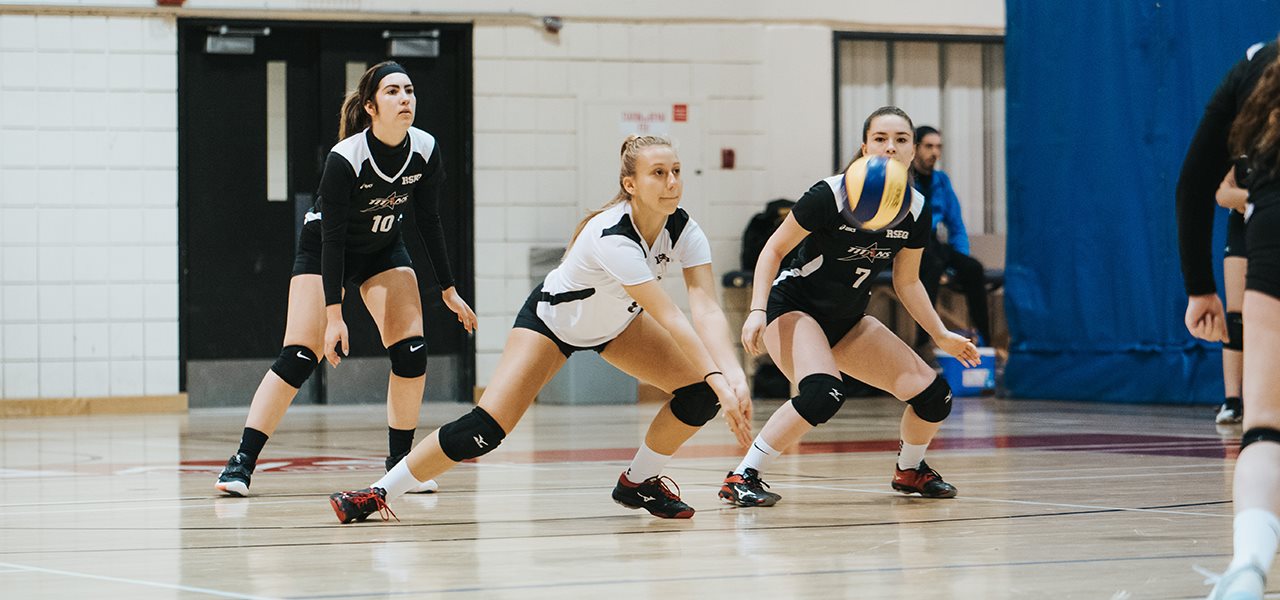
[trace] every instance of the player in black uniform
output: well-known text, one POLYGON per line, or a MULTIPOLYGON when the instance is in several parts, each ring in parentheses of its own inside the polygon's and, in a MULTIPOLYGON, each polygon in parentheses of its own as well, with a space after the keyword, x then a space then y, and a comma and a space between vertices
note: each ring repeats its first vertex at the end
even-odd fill
MULTIPOLYGON (((766 490, 759 473, 769 462, 810 430, 835 416, 846 395, 843 374, 885 390, 907 403, 901 422, 900 450, 892 488, 929 497, 954 497, 957 491, 923 461, 925 450, 951 409, 951 388, 890 330, 865 313, 871 280, 892 263, 894 288, 906 308, 940 348, 972 366, 980 360, 973 342, 947 330, 936 313, 919 278, 922 251, 930 235, 931 220, 922 195, 913 189, 910 212, 901 223, 884 231, 868 232, 851 227, 839 213, 848 202, 842 173, 820 181, 807 191, 766 245, 757 262, 751 308, 742 333, 743 348, 756 355, 764 348, 790 380, 798 383, 799 393, 771 416, 738 468, 729 473, 720 492, 721 499, 743 506, 771 506, 781 497, 766 490), (778 278, 780 260, 799 244, 799 254, 778 278)), ((882 155, 910 165, 914 154, 914 128, 908 115, 897 107, 880 107, 865 120, 860 155, 882 155)))
POLYGON ((1232 425, 1241 423, 1243 416, 1242 392, 1243 364, 1242 352, 1243 338, 1242 306, 1247 266, 1244 211, 1247 205, 1248 193, 1235 178, 1235 169, 1230 169, 1218 188, 1215 197, 1219 205, 1229 209, 1226 245, 1224 249, 1223 273, 1226 314, 1227 340, 1223 342, 1222 358, 1225 398, 1216 415, 1215 422, 1220 425, 1232 425))
POLYGON ((1198 223, 1212 223, 1214 208, 1207 200, 1232 168, 1232 157, 1227 147, 1227 136, 1233 120, 1260 77, 1263 69, 1277 54, 1276 43, 1250 46, 1244 58, 1233 67, 1211 98, 1187 152, 1177 186, 1177 206, 1179 225, 1179 239, 1185 288, 1189 301, 1185 319, 1188 329, 1197 336, 1224 343, 1224 380, 1227 396, 1216 420, 1221 423, 1239 422, 1243 408, 1238 397, 1243 339, 1243 322, 1237 294, 1232 294, 1232 282, 1244 278, 1244 216, 1233 214, 1228 221, 1228 243, 1224 268, 1224 278, 1228 288, 1228 309, 1225 313, 1216 292, 1209 249, 1213 230, 1194 225, 1198 223))
POLYGON ((1220 303, 1214 290, 1209 249, 1212 221, 1211 186, 1229 170, 1231 156, 1243 157, 1249 196, 1245 212, 1245 241, 1248 265, 1242 310, 1245 348, 1243 367, 1244 430, 1233 483, 1234 517, 1234 558, 1210 595, 1210 599, 1262 599, 1267 575, 1280 542, 1280 522, 1276 515, 1280 499, 1280 372, 1274 368, 1275 357, 1280 354, 1280 60, 1276 41, 1264 46, 1256 46, 1229 72, 1208 105, 1188 152, 1178 188, 1177 207, 1182 266, 1189 300, 1185 323, 1194 336, 1204 339, 1224 340, 1227 333, 1220 303))
POLYGON ((1187 152, 1177 186, 1177 215, 1179 226, 1179 245, 1185 289, 1189 299, 1185 320, 1188 329, 1199 338, 1216 341, 1228 339, 1228 328, 1241 321, 1236 317, 1225 315, 1213 278, 1211 245, 1214 204, 1208 201, 1233 164, 1227 145, 1228 132, 1235 117, 1260 78, 1263 70, 1277 55, 1277 43, 1257 44, 1249 48, 1245 57, 1230 70, 1208 103, 1187 152))
MULTIPOLYGON (((433 136, 412 126, 417 103, 412 82, 400 64, 388 61, 370 67, 343 103, 339 141, 327 155, 316 206, 307 214, 297 250, 290 286, 284 348, 255 392, 239 447, 218 478, 216 489, 231 495, 246 496, 256 459, 298 390, 325 356, 335 368, 349 351, 348 332, 341 312, 344 284, 356 285, 377 326, 393 367, 388 386, 389 456, 385 464, 388 470, 410 451, 424 389, 427 356, 417 279, 408 254, 400 225, 404 212, 412 206, 444 302, 469 332, 475 328, 476 316, 454 287, 437 207, 445 175, 438 146, 433 136)), ((418 491, 434 491, 435 482, 425 482, 418 491)))

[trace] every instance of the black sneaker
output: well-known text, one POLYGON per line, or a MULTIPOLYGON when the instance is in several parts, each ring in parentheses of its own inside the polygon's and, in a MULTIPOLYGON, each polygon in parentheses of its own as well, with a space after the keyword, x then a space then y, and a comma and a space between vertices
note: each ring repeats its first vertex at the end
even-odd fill
POLYGON ((394 456, 388 456, 385 460, 385 470, 388 472, 406 456, 407 456, 407 453, 394 456))
POLYGON ((332 507, 341 524, 345 524, 355 521, 363 522, 372 514, 376 512, 386 521, 393 517, 400 521, 385 502, 386 491, 381 488, 373 487, 355 491, 344 491, 331 494, 329 498, 332 507))
POLYGON ((724 501, 743 507, 766 506, 773 506, 781 497, 780 495, 763 489, 770 486, 759 478, 759 474, 756 469, 748 468, 741 474, 729 472, 718 494, 724 501))
POLYGON ((688 519, 694 515, 694 509, 680 500, 678 485, 667 476, 655 476, 637 484, 632 483, 626 479, 624 474, 620 476, 611 496, 614 501, 628 508, 635 509, 643 508, 653 515, 662 518, 688 519), (674 493, 668 486, 668 482, 677 489, 674 493))
POLYGON ((243 497, 247 497, 251 476, 255 467, 255 462, 242 452, 238 452, 230 458, 221 473, 215 486, 217 490, 229 495, 243 497))
POLYGON ((905 494, 917 493, 924 497, 935 498, 954 498, 957 494, 956 488, 942 479, 940 475, 923 461, 917 468, 905 470, 897 468, 895 463, 895 474, 891 484, 892 488, 905 494))
POLYGON ((1242 400, 1238 397, 1226 398, 1216 415, 1215 422, 1220 425, 1241 423, 1243 418, 1243 411, 1242 400))
MULTIPOLYGON (((434 493, 438 491, 439 487, 437 483, 432 479, 421 483, 414 488, 406 493, 434 493)), ((396 456, 388 456, 385 461, 385 466, 387 473, 397 464, 409 454, 407 453, 396 456)))

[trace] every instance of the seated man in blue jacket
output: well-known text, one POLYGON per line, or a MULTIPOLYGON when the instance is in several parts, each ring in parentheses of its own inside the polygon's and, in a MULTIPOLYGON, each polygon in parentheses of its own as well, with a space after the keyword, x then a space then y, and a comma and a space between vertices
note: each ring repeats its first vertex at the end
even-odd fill
POLYGON ((929 126, 919 126, 915 133, 916 150, 912 168, 916 188, 924 195, 932 215, 932 235, 922 257, 920 277, 931 299, 936 301, 941 277, 949 271, 951 280, 959 285, 965 295, 971 324, 981 338, 979 345, 989 344, 991 339, 984 265, 969 255, 969 241, 961 213, 959 202, 946 173, 935 167, 942 153, 942 140, 939 130, 929 126), (948 240, 942 243, 938 236, 939 223, 946 227, 948 240))

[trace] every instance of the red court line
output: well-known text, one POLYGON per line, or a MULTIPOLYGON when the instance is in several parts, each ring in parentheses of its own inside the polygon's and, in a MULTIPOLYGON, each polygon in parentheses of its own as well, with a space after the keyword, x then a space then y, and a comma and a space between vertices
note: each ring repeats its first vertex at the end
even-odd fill
MULTIPOLYGON (((1055 434, 970 437, 939 437, 931 445, 931 450, 1032 449, 1158 455, 1162 456, 1233 457, 1238 450, 1238 440, 1182 436, 1087 433, 1083 434, 1055 434)), ((637 447, 537 450, 529 451, 506 449, 477 462, 541 463, 627 461, 634 456, 637 447)), ((818 441, 800 443, 791 453, 806 454, 830 454, 896 452, 898 439, 872 440, 818 441)), ((353 470, 361 467, 350 464, 361 459, 349 457, 319 456, 318 457, 260 458, 259 463, 287 461, 288 465, 270 469, 274 472, 290 472, 341 470, 353 470)), ((720 458, 741 456, 743 449, 731 444, 685 446, 676 453, 678 458, 720 458)), ((223 461, 182 461, 181 466, 204 467, 221 466, 223 461)))
MULTIPOLYGON (((1208 458, 1236 458, 1239 440, 1203 437, 1101 433, 940 437, 931 444, 931 450, 982 450, 1015 449, 1208 458)), ((220 460, 190 460, 172 464, 132 465, 106 464, 32 465, 30 474, 12 466, 0 479, 39 477, 55 474, 64 475, 126 474, 161 471, 215 474, 224 463, 220 460)), ((536 450, 505 449, 478 461, 504 463, 549 463, 627 461, 634 456, 636 446, 627 447, 536 450)), ((383 468, 382 457, 322 456, 259 458, 259 470, 280 473, 335 472, 379 470, 383 468)), ((897 450, 898 440, 893 439, 802 442, 792 453, 815 454, 891 453, 897 450)), ((735 444, 688 445, 677 452, 678 458, 736 458, 744 453, 735 444)))
MULTIPOLYGON (((1181 436, 1143 435, 1100 433, 1082 434, 1057 434, 938 438, 931 443, 931 450, 1034 449, 1142 454, 1168 456, 1234 457, 1238 450, 1238 440, 1181 436)), ((503 452, 500 461, 531 463, 558 462, 592 462, 629 460, 635 455, 635 447, 503 452)), ((819 441, 803 442, 791 453, 806 454, 827 454, 897 452, 898 439, 874 440, 819 441)), ((737 445, 721 445, 692 445, 681 448, 675 456, 683 458, 739 457, 743 452, 737 445)))

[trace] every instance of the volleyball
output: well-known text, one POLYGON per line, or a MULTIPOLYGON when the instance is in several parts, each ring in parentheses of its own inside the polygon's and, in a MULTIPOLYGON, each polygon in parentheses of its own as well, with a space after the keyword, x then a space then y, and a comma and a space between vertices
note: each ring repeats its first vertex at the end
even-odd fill
POLYGON ((879 231, 893 227, 905 218, 910 208, 910 191, 907 166, 897 160, 882 156, 865 156, 854 161, 846 171, 844 177, 847 199, 841 209, 841 214, 851 227, 868 231, 879 231))

